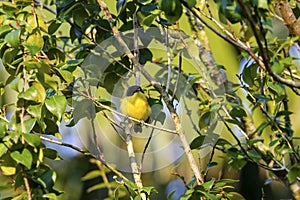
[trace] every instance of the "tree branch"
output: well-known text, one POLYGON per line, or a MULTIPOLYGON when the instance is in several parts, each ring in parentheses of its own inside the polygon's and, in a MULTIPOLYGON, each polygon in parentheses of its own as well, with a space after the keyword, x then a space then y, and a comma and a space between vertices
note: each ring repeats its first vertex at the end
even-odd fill
POLYGON ((294 14, 293 11, 290 6, 290 2, 287 0, 282 0, 280 1, 279 2, 279 9, 283 20, 286 25, 290 31, 292 35, 295 35, 300 37, 300 24, 297 20, 297 19, 294 14))
MULTIPOLYGON (((83 154, 83 155, 90 156, 94 157, 96 159, 95 157, 88 152, 81 149, 73 145, 59 141, 49 138, 45 137, 41 135, 40 134, 40 139, 48 142, 62 146, 64 146, 72 149, 83 154)), ((123 174, 115 169, 108 163, 102 158, 100 158, 100 162, 104 165, 111 171, 122 179, 127 180, 128 180, 123 174)))
POLYGON ((177 134, 178 134, 181 141, 184 149, 189 161, 190 165, 191 168, 196 178, 198 184, 204 183, 203 182, 203 178, 199 170, 195 160, 192 154, 189 144, 186 139, 184 132, 181 125, 180 119, 176 112, 175 108, 174 108, 172 103, 169 99, 168 93, 166 93, 162 86, 151 77, 151 76, 136 59, 124 41, 121 37, 119 32, 117 28, 114 24, 114 22, 105 2, 102 0, 98 0, 98 2, 105 15, 118 42, 129 59, 133 62, 134 66, 138 68, 144 76, 150 83, 153 86, 161 93, 162 97, 166 104, 172 118, 175 124, 177 134))

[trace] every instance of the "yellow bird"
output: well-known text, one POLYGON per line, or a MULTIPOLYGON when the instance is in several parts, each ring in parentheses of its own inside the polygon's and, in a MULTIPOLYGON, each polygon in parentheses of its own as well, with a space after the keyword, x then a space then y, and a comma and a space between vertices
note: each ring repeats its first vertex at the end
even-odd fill
MULTIPOLYGON (((139 120, 147 121, 150 115, 151 111, 151 109, 147 99, 140 86, 135 85, 129 87, 126 93, 126 95, 121 101, 121 103, 120 108, 122 113, 139 120)), ((141 132, 141 127, 139 126, 134 126, 134 130, 137 132, 141 132)))

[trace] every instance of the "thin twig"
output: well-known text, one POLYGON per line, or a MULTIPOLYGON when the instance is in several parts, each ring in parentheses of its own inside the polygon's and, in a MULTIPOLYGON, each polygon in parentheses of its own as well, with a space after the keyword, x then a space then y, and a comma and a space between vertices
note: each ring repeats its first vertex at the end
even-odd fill
MULTIPOLYGON (((94 157, 96 159, 92 154, 86 151, 82 150, 74 145, 59 141, 49 138, 45 137, 41 135, 40 134, 40 139, 48 142, 62 146, 64 146, 72 149, 78 152, 84 154, 82 155, 90 156, 94 157)), ((102 163, 111 171, 122 179, 127 180, 129 180, 123 174, 115 169, 108 163, 103 159, 101 157, 100 162, 102 163)))
POLYGON ((171 56, 171 52, 169 42, 168 28, 167 30, 164 26, 162 26, 163 34, 164 32, 166 46, 167 52, 167 65, 168 71, 167 75, 166 92, 168 93, 170 87, 171 77, 172 61, 171 56))
MULTIPOLYGON (((149 146, 151 140, 153 136, 154 130, 155 129, 152 129, 149 137, 145 145, 141 158, 140 165, 141 170, 142 168, 145 155, 146 152, 149 146)), ((155 120, 154 125, 156 124, 157 120, 155 120)))
MULTIPOLYGON (((139 53, 138 36, 138 24, 136 16, 136 11, 133 15, 133 20, 134 36, 134 55, 138 62, 139 62, 139 53)), ((136 85, 140 86, 140 72, 138 68, 135 68, 135 73, 136 85)))
POLYGON ((27 176, 27 174, 26 174, 24 166, 21 164, 20 165, 21 169, 24 183, 26 189, 27 195, 28 200, 31 200, 32 198, 31 190, 29 182, 27 176))
POLYGON ((182 68, 182 52, 180 52, 179 55, 179 62, 177 76, 174 87, 172 97, 172 101, 175 99, 176 93, 178 89, 178 86, 181 74, 182 68))

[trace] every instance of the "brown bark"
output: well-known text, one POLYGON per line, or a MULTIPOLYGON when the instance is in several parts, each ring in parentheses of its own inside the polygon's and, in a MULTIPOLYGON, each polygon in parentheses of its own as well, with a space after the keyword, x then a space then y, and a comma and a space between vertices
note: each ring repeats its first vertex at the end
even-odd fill
POLYGON ((279 3, 279 8, 282 18, 284 21, 286 25, 290 31, 292 35, 299 36, 300 38, 300 24, 297 20, 295 16, 288 0, 281 0, 279 3))

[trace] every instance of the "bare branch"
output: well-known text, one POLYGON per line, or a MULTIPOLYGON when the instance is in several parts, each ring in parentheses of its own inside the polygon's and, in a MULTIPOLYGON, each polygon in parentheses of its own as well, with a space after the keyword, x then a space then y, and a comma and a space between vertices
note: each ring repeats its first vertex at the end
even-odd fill
POLYGON ((279 1, 279 9, 283 20, 286 25, 290 31, 292 35, 295 35, 300 37, 300 24, 295 16, 288 0, 283 0, 279 1))
MULTIPOLYGON (((91 156, 95 157, 88 152, 83 150, 71 144, 66 143, 49 138, 45 137, 41 135, 40 134, 40 139, 48 142, 62 146, 64 146, 72 149, 83 154, 83 155, 90 156, 91 156)), ((100 158, 100 162, 104 165, 111 171, 122 179, 127 180, 128 180, 123 174, 115 169, 108 163, 102 158, 100 158)))

